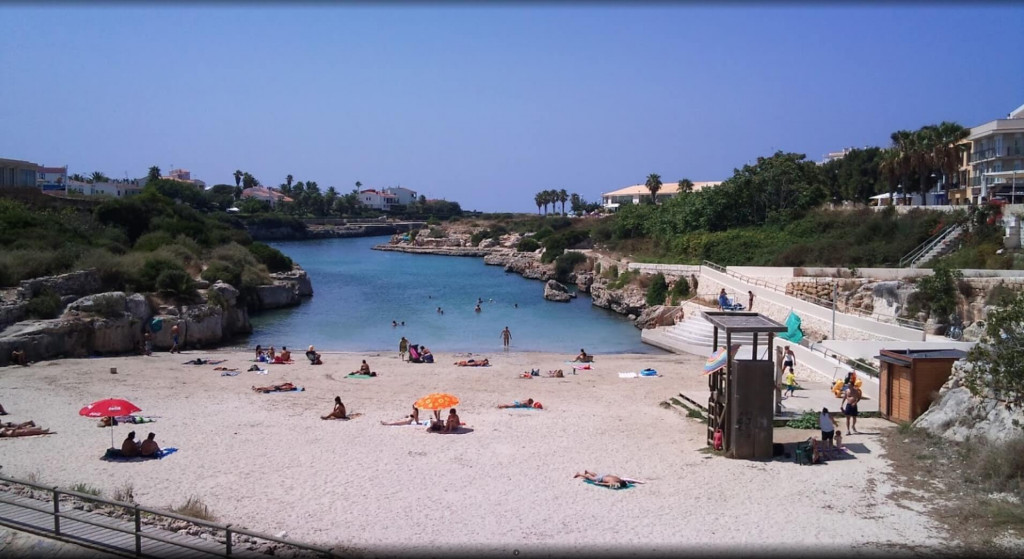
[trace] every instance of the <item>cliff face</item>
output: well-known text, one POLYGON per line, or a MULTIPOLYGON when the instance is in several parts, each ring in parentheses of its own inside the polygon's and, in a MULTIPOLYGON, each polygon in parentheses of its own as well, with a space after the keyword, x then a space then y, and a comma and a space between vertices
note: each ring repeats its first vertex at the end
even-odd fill
POLYGON ((1024 409, 1009 406, 989 390, 985 395, 973 396, 963 382, 963 372, 971 366, 966 360, 955 363, 952 375, 939 391, 939 399, 912 424, 933 434, 952 440, 963 441, 972 437, 983 437, 988 440, 1003 442, 1021 435, 1021 427, 1024 423, 1024 409))
MULTIPOLYGON (((248 309, 233 286, 220 281, 200 291, 201 302, 179 306, 157 305, 141 294, 126 295, 122 292, 94 293, 78 297, 73 294, 99 288, 99 280, 93 270, 49 278, 38 278, 22 284, 16 298, 0 304, 0 319, 14 319, 7 324, 0 322, 0 348, 0 366, 7 365, 13 349, 24 349, 30 361, 67 357, 84 357, 97 354, 116 354, 140 351, 146 330, 152 333, 152 345, 155 350, 168 350, 173 343, 171 327, 178 324, 181 343, 187 347, 208 347, 225 343, 235 336, 251 332, 248 309), (47 287, 72 300, 59 318, 48 320, 22 320, 27 299, 47 287)), ((256 289, 256 310, 298 305, 304 298, 312 295, 313 289, 307 273, 297 266, 292 271, 272 274, 275 283, 256 289)))

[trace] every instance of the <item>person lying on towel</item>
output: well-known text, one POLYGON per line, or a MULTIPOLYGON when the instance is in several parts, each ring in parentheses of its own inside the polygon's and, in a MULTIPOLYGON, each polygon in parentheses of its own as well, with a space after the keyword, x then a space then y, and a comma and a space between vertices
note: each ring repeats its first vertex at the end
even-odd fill
POLYGON ((406 417, 400 420, 393 422, 387 422, 381 421, 382 425, 392 426, 397 425, 413 425, 419 423, 419 410, 414 404, 413 408, 413 413, 406 417))
POLYGON ((542 405, 538 402, 535 402, 531 397, 523 401, 516 400, 511 404, 504 404, 496 406, 500 409, 511 408, 535 408, 542 409, 542 405))
POLYGON ((458 366, 489 366, 489 359, 485 358, 485 359, 479 361, 472 359, 468 360, 464 360, 453 363, 458 366))
POLYGON ((282 384, 267 386, 260 387, 252 386, 252 390, 262 393, 291 391, 295 390, 297 388, 293 383, 287 382, 282 384))
POLYGON ((574 479, 577 478, 582 477, 599 485, 603 485, 614 488, 623 488, 628 487, 628 482, 618 476, 606 474, 597 474, 584 470, 584 472, 575 474, 574 479))
POLYGON ((14 437, 52 434, 49 429, 42 429, 36 426, 35 422, 30 420, 25 422, 17 424, 11 423, 4 423, 0 429, 0 437, 14 437))

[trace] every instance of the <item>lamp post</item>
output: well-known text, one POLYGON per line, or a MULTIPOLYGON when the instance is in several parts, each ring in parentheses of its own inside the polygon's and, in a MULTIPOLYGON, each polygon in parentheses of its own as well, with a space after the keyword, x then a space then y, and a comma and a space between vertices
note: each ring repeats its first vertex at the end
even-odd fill
POLYGON ((836 308, 837 302, 838 294, 838 283, 837 281, 833 283, 832 310, 832 320, 831 339, 836 340, 835 329, 836 308))

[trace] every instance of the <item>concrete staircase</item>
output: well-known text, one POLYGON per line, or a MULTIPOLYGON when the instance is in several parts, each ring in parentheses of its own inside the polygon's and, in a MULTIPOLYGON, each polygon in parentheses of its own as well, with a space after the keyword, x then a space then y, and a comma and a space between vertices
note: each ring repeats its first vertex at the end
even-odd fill
POLYGON ((917 268, 925 265, 932 260, 948 253, 959 239, 963 232, 963 228, 958 225, 951 227, 942 233, 935 239, 930 241, 917 252, 917 254, 911 253, 910 257, 909 268, 917 268))
MULTIPOLYGON (((714 325, 696 313, 691 313, 685 320, 674 325, 660 328, 642 330, 641 337, 644 342, 670 351, 677 352, 681 351, 706 357, 713 352, 714 325)), ((752 333, 733 335, 732 343, 747 346, 752 345, 752 333)), ((720 332, 718 343, 719 347, 725 346, 726 342, 724 332, 720 332)), ((760 336, 759 345, 766 348, 767 340, 765 336, 760 336)))

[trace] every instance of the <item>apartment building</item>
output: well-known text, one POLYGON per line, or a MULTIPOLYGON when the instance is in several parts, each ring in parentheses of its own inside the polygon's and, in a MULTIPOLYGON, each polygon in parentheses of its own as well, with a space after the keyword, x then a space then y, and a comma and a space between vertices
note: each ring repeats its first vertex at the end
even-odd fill
MULTIPOLYGON (((623 204, 639 204, 646 201, 650 201, 651 195, 645 184, 638 184, 602 194, 602 207, 613 211, 623 204)), ((679 194, 678 181, 664 183, 656 195, 659 203, 669 199, 679 194)), ((722 183, 722 181, 693 182, 692 192, 696 192, 706 188, 714 187, 722 183)))
POLYGON ((416 201, 418 197, 417 192, 400 186, 398 187, 389 187, 384 189, 382 193, 395 196, 395 200, 392 204, 408 205, 416 201))
POLYGON ((38 164, 23 160, 7 159, 0 158, 0 188, 11 187, 36 187, 38 174, 42 167, 38 164))
POLYGON ((84 182, 68 179, 66 191, 69 193, 75 193, 86 196, 108 196, 118 198, 129 197, 139 195, 142 191, 142 187, 134 182, 126 181, 119 181, 92 183, 84 182))
POLYGON ((190 170, 185 169, 174 169, 169 172, 169 174, 160 178, 173 180, 190 183, 201 189, 205 189, 206 183, 200 180, 191 178, 190 170))
POLYGON ((359 202, 365 206, 385 212, 390 211, 392 205, 398 204, 399 197, 394 194, 390 194, 384 191, 378 191, 374 189, 367 189, 359 192, 359 202))
POLYGON ((950 191, 950 202, 957 205, 982 203, 995 198, 1001 198, 1012 203, 1024 201, 1024 104, 1008 114, 1007 118, 994 120, 972 128, 965 144, 960 170, 960 176, 962 188, 950 191))

